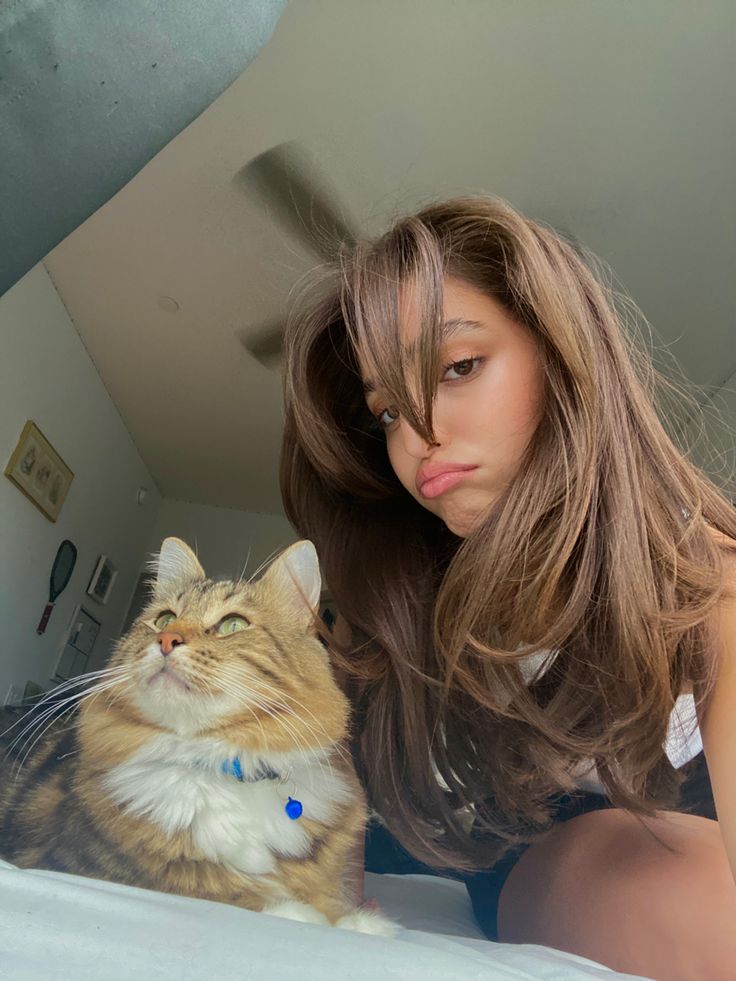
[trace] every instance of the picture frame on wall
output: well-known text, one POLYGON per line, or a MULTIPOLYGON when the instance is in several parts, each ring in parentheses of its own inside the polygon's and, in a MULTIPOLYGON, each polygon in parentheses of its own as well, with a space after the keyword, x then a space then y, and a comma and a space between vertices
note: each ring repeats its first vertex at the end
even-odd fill
POLYGON ((28 420, 25 425, 15 448, 4 470, 5 475, 49 521, 56 522, 70 488, 74 474, 55 449, 32 420, 28 420))
POLYGON ((108 557, 100 554, 87 589, 87 593, 100 604, 106 604, 108 600, 118 574, 117 570, 108 557))
POLYGON ((71 619, 67 637, 54 673, 54 681, 63 681, 78 676, 87 672, 90 659, 101 628, 101 623, 79 604, 75 609, 71 619))

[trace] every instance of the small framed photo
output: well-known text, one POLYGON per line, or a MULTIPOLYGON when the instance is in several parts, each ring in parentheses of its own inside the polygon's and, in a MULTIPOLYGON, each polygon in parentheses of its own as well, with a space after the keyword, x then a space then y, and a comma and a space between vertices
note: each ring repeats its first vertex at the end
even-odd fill
POLYGON ((32 420, 27 420, 18 442, 3 472, 29 500, 53 523, 57 520, 72 481, 74 474, 32 420))
POLYGON ((106 604, 118 573, 116 568, 105 555, 100 555, 87 588, 87 592, 93 599, 102 604, 106 604))
POLYGON ((101 626, 100 622, 93 617, 79 604, 75 610, 71 619, 67 638, 59 658, 54 675, 54 680, 59 681, 70 679, 86 672, 88 668, 89 659, 93 651, 101 626))

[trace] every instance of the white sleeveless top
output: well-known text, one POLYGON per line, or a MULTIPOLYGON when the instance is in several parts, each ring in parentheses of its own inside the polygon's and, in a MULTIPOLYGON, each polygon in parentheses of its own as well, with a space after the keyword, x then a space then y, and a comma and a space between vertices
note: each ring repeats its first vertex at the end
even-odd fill
MULTIPOLYGON (((703 745, 696 712, 694 694, 685 692, 677 698, 671 715, 664 747, 666 754, 674 768, 679 769, 702 751, 703 745)), ((527 683, 543 675, 554 659, 557 653, 550 651, 542 651, 528 656, 520 664, 520 669, 527 683)), ((578 783, 581 789, 604 794, 604 789, 598 777, 595 767, 591 761, 589 766, 582 764, 579 770, 578 783)))

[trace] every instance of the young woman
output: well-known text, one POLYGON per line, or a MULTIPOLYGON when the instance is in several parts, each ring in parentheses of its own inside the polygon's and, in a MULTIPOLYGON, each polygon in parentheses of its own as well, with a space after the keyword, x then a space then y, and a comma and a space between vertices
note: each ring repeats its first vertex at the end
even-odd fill
POLYGON ((404 219, 376 242, 356 244, 301 300, 286 332, 286 419, 281 482, 288 515, 300 533, 315 542, 331 592, 353 638, 335 658, 356 697, 356 759, 373 807, 404 862, 465 877, 480 923, 493 939, 548 944, 598 960, 618 970, 669 981, 736 978, 736 520, 736 509, 675 445, 654 411, 654 370, 632 347, 611 294, 569 243, 494 198, 449 200, 404 219), (720 822, 695 778, 702 736, 720 822), (679 785, 689 773, 687 805, 679 785))

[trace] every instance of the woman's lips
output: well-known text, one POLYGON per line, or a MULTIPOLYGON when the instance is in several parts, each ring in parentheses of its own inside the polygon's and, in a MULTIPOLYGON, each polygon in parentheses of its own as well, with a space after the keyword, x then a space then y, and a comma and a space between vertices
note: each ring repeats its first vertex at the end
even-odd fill
POLYGON ((421 470, 418 475, 417 486, 419 493, 424 499, 431 499, 439 496, 459 484, 469 473, 478 468, 472 465, 452 467, 422 478, 421 470))

